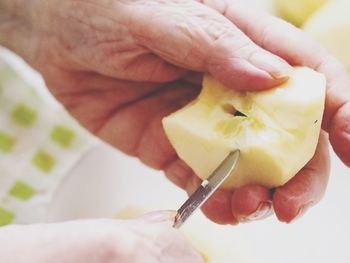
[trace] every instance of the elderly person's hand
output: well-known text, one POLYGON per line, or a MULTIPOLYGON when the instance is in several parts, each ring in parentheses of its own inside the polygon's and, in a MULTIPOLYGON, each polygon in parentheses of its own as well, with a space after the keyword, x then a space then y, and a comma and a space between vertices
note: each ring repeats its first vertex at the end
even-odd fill
POLYGON ((0 262, 13 263, 91 263, 102 263, 107 262, 130 263, 148 262, 161 263, 177 263, 181 257, 181 262, 188 263, 203 263, 202 257, 193 249, 180 232, 172 229, 169 213, 165 212, 160 212, 147 215, 137 220, 128 220, 128 221, 105 219, 70 221, 65 223, 30 225, 26 226, 14 225, 0 228, 0 243, 1 247, 0 262))
POLYGON ((306 65, 325 74, 328 81, 327 100, 322 132, 315 157, 289 182, 276 190, 254 185, 246 186, 234 191, 218 191, 204 207, 203 211, 214 221, 224 224, 234 224, 238 222, 262 218, 269 214, 273 206, 275 213, 281 221, 290 222, 309 207, 319 201, 325 191, 329 175, 328 132, 333 148, 346 165, 350 165, 350 80, 344 69, 318 45, 306 37, 301 31, 278 19, 254 10, 250 7, 236 1, 222 0, 168 0, 97 0, 46 0, 0 0, 4 9, 2 16, 5 21, 0 24, 0 42, 22 56, 33 66, 42 73, 50 90, 85 127, 107 142, 128 154, 137 157, 146 164, 154 168, 164 170, 169 179, 189 192, 193 191, 200 181, 185 163, 179 159, 165 136, 161 123, 162 118, 183 106, 197 95, 202 73, 209 73, 226 85, 238 90, 253 90, 270 88, 284 81, 292 65, 306 65))

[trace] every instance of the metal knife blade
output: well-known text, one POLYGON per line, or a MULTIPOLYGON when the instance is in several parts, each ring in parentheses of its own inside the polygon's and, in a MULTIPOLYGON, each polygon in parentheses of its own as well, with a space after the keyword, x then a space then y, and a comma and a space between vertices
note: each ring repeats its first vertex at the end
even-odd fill
POLYGON ((180 208, 177 212, 175 219, 174 228, 180 228, 187 219, 199 208, 207 201, 210 197, 221 185, 232 173, 238 161, 239 157, 239 150, 230 153, 219 166, 211 175, 208 179, 204 180, 201 185, 187 200, 180 208))

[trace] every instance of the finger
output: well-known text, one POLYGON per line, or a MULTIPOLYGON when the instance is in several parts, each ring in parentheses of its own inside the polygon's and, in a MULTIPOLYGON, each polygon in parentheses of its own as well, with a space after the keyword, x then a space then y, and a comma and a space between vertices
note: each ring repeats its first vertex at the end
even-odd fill
POLYGON ((193 247, 182 232, 172 227, 168 224, 161 223, 155 224, 153 223, 146 226, 131 224, 129 227, 138 240, 136 240, 137 250, 131 250, 133 255, 130 261, 127 260, 123 262, 160 262, 175 263, 179 262, 179 255, 181 255, 181 262, 188 263, 203 263, 203 259, 197 250, 193 248, 193 247))
POLYGON ((232 212, 235 218, 239 220, 240 222, 244 222, 263 219, 267 217, 272 214, 272 207, 271 194, 269 190, 264 187, 257 185, 247 185, 240 188, 236 189, 233 195, 232 200, 232 212))
POLYGON ((136 1, 135 3, 126 7, 132 15, 130 19, 130 28, 134 37, 142 45, 150 49, 156 54, 167 61, 178 66, 196 71, 209 73, 226 85, 238 89, 263 89, 272 87, 284 81, 288 75, 290 67, 285 61, 258 46, 225 17, 212 9, 200 3, 193 1, 175 1, 171 4, 161 1, 136 1), (153 14, 157 9, 157 16, 153 14))
POLYGON ((183 80, 189 83, 194 84, 200 86, 202 85, 203 79, 203 73, 197 73, 191 72, 191 73, 183 78, 183 80))
MULTIPOLYGON (((343 162, 345 164, 350 168, 350 117, 349 119, 350 113, 350 103, 347 104, 340 108, 334 116, 332 122, 330 126, 330 140, 334 149, 337 153, 340 158, 343 162)), ((350 84, 349 87, 350 90, 350 84)))
MULTIPOLYGON (((233 216, 231 207, 232 191, 219 190, 203 205, 202 210, 205 215, 213 221, 219 224, 237 224, 238 222, 234 216, 233 216)), ((166 176, 173 182, 180 187, 186 190, 189 195, 193 193, 200 185, 201 181, 194 173, 191 168, 186 165, 181 159, 176 159, 168 165, 168 166, 165 170, 166 176)))
POLYGON ((143 222, 151 224, 156 223, 174 223, 175 221, 176 211, 168 210, 164 210, 162 211, 155 211, 147 213, 138 218, 137 217, 137 221, 143 222))
POLYGON ((263 48, 285 59, 290 63, 294 65, 302 65, 310 67, 324 74, 327 78, 327 88, 326 105, 323 123, 323 129, 330 133, 330 137, 333 148, 344 163, 350 166, 350 130, 349 125, 344 125, 350 123, 350 78, 343 66, 332 57, 318 44, 312 40, 300 30, 289 24, 279 19, 260 12, 244 5, 235 3, 227 6, 225 12, 226 16, 250 37, 252 40, 263 48), (259 17, 259 23, 251 19, 251 17, 259 17))
POLYGON ((300 216, 311 206, 316 204, 321 199, 325 192, 329 176, 329 169, 330 169, 327 137, 324 132, 321 135, 316 153, 311 161, 293 178, 285 185, 276 189, 273 198, 273 204, 276 215, 280 221, 288 223, 300 216))
POLYGON ((47 67, 46 75, 46 83, 50 91, 79 122, 86 128, 92 132, 95 133, 108 122, 108 118, 112 117, 114 113, 118 112, 118 109, 122 109, 134 102, 140 101, 151 94, 155 94, 163 88, 160 84, 150 83, 135 82, 116 79, 104 76, 96 73, 86 72, 66 71, 54 69, 47 67))
POLYGON ((100 138, 124 152, 130 155, 137 156, 146 164, 156 169, 162 169, 165 165, 177 156, 168 141, 161 126, 161 119, 170 113, 175 111, 183 106, 188 100, 193 98, 197 92, 197 88, 192 85, 184 83, 175 84, 169 84, 169 86, 160 88, 154 92, 130 102, 116 109, 104 119, 103 126, 100 127, 96 133, 100 138))
POLYGON ((184 82, 183 85, 176 84, 181 87, 174 91, 168 95, 171 100, 176 102, 171 103, 163 102, 158 104, 158 111, 148 123, 141 136, 138 142, 138 156, 142 162, 151 167, 157 169, 165 170, 169 163, 178 158, 165 133, 162 123, 162 119, 166 116, 184 106, 190 101, 192 101, 198 94, 198 87, 184 82), (179 92, 179 90, 187 88, 187 92, 179 92))
POLYGON ((169 180, 179 187, 183 189, 186 189, 188 185, 188 182, 195 176, 192 170, 185 162, 178 158, 175 158, 175 159, 168 163, 164 169, 165 174, 169 180))
MULTIPOLYGON (((224 190, 219 189, 212 195, 202 207, 202 211, 209 219, 218 224, 224 224, 222 225, 229 224, 234 225, 238 223, 238 222, 232 213, 231 207, 232 191, 224 190)), ((201 180, 193 174, 193 176, 188 182, 186 188, 188 195, 192 194, 201 184, 201 180)))
POLYGON ((234 225, 238 224, 238 221, 232 213, 231 204, 232 196, 232 192, 227 190, 219 190, 214 194, 209 199, 202 207, 202 211, 209 219, 218 224, 227 225, 227 224, 234 225))

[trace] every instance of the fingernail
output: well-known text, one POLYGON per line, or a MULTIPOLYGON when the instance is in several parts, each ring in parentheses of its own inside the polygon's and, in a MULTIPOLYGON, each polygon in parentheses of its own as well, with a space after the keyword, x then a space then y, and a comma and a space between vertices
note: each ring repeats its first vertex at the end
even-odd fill
POLYGON ((164 210, 166 211, 157 211, 148 213, 139 218, 139 219, 148 223, 152 223, 173 222, 175 221, 176 211, 168 210, 164 210))
POLYGON ((271 202, 267 201, 260 203, 260 204, 254 213, 239 220, 241 223, 253 221, 261 220, 266 218, 272 214, 273 213, 272 204, 271 202))
POLYGON ((303 216, 312 205, 312 201, 311 203, 306 204, 300 207, 297 214, 291 221, 287 222, 287 224, 289 224, 293 223, 303 216))
POLYGON ((273 78, 277 79, 281 79, 289 77, 293 68, 286 62, 283 60, 277 57, 267 53, 261 52, 256 52, 249 58, 250 62, 260 69, 268 72, 273 78))

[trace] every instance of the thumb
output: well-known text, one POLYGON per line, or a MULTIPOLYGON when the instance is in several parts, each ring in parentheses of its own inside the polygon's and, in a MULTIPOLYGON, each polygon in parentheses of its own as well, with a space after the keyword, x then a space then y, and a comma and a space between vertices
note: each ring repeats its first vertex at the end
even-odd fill
POLYGON ((247 89, 252 90, 269 88, 278 85, 286 79, 291 68, 285 61, 258 46, 231 22, 221 14, 206 6, 195 1, 159 1, 137 1, 130 6, 132 14, 130 27, 133 35, 141 45, 145 46, 159 56, 172 64, 188 69, 211 74, 227 86, 241 90, 247 89))
POLYGON ((155 211, 147 213, 138 218, 137 220, 140 221, 150 224, 157 223, 166 223, 173 224, 175 220, 176 211, 168 210, 163 210, 161 211, 155 211))

